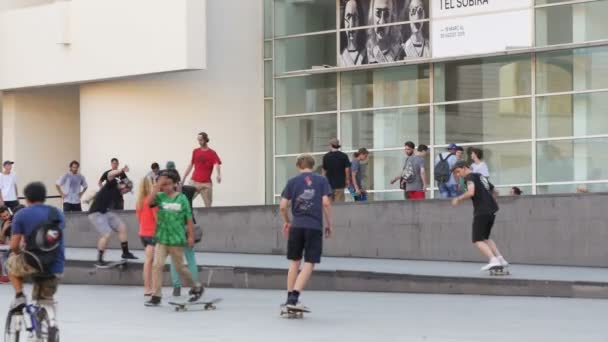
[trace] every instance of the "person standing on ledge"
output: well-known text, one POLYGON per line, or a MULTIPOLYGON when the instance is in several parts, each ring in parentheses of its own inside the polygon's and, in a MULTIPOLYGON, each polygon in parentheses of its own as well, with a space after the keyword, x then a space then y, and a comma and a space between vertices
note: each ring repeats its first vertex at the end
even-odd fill
POLYGON ((333 191, 331 198, 333 202, 345 202, 345 188, 349 187, 351 182, 350 179, 350 168, 351 164, 348 155, 340 151, 341 144, 337 138, 330 139, 330 152, 324 155, 322 166, 322 175, 326 177, 333 191))
POLYGON ((280 213, 283 220, 283 234, 288 237, 287 250, 287 257, 290 261, 287 279, 287 302, 283 305, 290 309, 298 309, 308 311, 306 307, 299 302, 300 295, 306 286, 313 272, 315 265, 321 262, 323 238, 323 217, 326 223, 325 235, 328 239, 332 233, 331 203, 330 198, 332 193, 327 179, 312 172, 315 162, 313 156, 305 154, 298 157, 296 165, 300 174, 290 179, 282 193, 280 204, 280 213), (289 220, 288 208, 291 203, 293 222, 289 220), (301 261, 304 256, 305 264, 300 272, 301 261))
POLYGON ((210 141, 207 133, 201 131, 197 137, 200 147, 193 150, 191 161, 186 170, 183 179, 184 183, 194 168, 190 184, 196 188, 196 195, 200 194, 204 203, 207 208, 212 206, 213 193, 212 174, 215 167, 216 173, 216 180, 218 184, 221 183, 221 166, 222 162, 216 152, 207 145, 210 141))
POLYGON ((498 249, 496 244, 490 237, 491 233, 499 207, 495 199, 496 193, 493 184, 485 177, 477 173, 473 173, 465 161, 459 161, 453 166, 452 171, 456 177, 462 177, 466 180, 467 191, 462 195, 457 197, 452 200, 452 206, 456 207, 462 202, 467 199, 471 199, 474 207, 474 214, 472 236, 472 241, 481 252, 485 256, 489 259, 489 263, 480 270, 486 271, 499 266, 506 267, 509 265, 498 249))
MULTIPOLYGON (((101 189, 109 180, 109 176, 108 176, 110 172, 115 171, 119 169, 119 160, 116 158, 111 158, 111 169, 104 172, 100 178, 98 185, 101 189)), ((113 202, 113 207, 110 209, 120 210, 124 210, 124 201, 123 194, 119 192, 113 202)), ((114 177, 119 181, 123 180, 128 178, 126 172, 123 171, 114 177)), ((129 168, 123 168, 124 170, 129 168)))
POLYGON ((86 191, 88 187, 86 180, 83 175, 79 173, 80 163, 74 160, 69 164, 69 171, 60 178, 56 183, 56 187, 63 200, 63 212, 81 212, 82 210, 81 202, 82 196, 86 191))
POLYGON ((18 194, 18 190, 16 182, 16 176, 12 169, 14 162, 9 160, 5 160, 3 164, 4 169, 0 175, 0 206, 5 206, 13 210, 19 205, 18 194))

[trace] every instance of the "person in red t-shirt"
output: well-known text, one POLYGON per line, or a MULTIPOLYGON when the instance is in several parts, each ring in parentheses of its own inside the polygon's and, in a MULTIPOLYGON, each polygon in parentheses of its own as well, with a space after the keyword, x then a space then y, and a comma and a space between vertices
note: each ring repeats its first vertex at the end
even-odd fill
POLYGON ((200 147, 195 149, 192 154, 191 162, 185 171, 183 181, 186 180, 193 168, 194 168, 190 184, 196 188, 195 199, 198 194, 200 194, 206 207, 211 207, 212 203, 212 177, 214 166, 216 170, 216 177, 217 183, 221 183, 221 160, 215 151, 208 147, 209 138, 206 132, 200 132, 197 137, 200 147))

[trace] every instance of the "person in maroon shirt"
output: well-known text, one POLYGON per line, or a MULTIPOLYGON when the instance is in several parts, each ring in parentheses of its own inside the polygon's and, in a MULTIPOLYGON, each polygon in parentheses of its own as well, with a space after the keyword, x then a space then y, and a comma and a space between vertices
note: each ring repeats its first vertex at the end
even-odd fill
POLYGON ((212 203, 212 176, 214 168, 216 169, 216 177, 217 183, 221 183, 221 160, 215 151, 207 146, 210 140, 206 132, 200 132, 197 137, 200 147, 195 149, 192 154, 191 162, 185 171, 183 181, 186 180, 193 168, 194 168, 190 184, 196 188, 196 192, 194 195, 194 199, 199 194, 200 194, 206 207, 211 207, 212 203))

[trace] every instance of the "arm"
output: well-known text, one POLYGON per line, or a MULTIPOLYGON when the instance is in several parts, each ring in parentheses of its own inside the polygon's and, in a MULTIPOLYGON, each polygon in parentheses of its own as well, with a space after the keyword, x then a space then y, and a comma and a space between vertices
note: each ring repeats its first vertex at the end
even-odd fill
POLYGON ((186 170, 182 179, 182 181, 184 184, 186 180, 190 174, 193 168, 193 164, 191 162, 186 169, 186 170))
POLYGON ((420 170, 420 176, 422 180, 423 186, 423 191, 426 191, 427 185, 426 176, 426 172, 424 167, 421 167, 420 170))
POLYGON ((121 169, 115 170, 110 171, 107 176, 107 180, 110 181, 112 180, 124 172, 124 173, 129 172, 129 169, 126 165, 125 167, 121 169))
POLYGON ((193 222, 192 218, 187 218, 186 222, 187 228, 187 232, 188 240, 187 242, 189 247, 192 248, 194 245, 194 229, 193 222))
POLYGON ((4 244, 5 242, 6 234, 11 224, 10 220, 4 222, 2 228, 0 232, 0 243, 4 244))
POLYGON ((145 200, 146 202, 149 206, 153 206, 154 205, 156 201, 156 197, 159 192, 160 192, 161 186, 160 182, 157 182, 152 188, 152 189, 151 193, 147 196, 145 200))
POLYGON ((287 236, 289 232, 290 226, 290 221, 288 213, 289 200, 285 198, 281 198, 280 207, 280 214, 283 221, 283 232, 285 236, 287 236))
POLYGON ((65 194, 64 194, 62 189, 60 185, 57 184, 55 185, 58 192, 62 198, 65 197, 65 194))
POLYGON ((331 237, 333 230, 331 212, 331 202, 328 196, 323 196, 323 211, 326 223, 325 234, 327 238, 331 237))
POLYGON ((11 234, 10 248, 12 252, 12 253, 17 254, 21 253, 20 246, 23 236, 22 234, 13 234, 12 236, 11 234))
POLYGON ((358 185, 356 179, 357 171, 352 171, 351 174, 352 174, 352 178, 353 182, 352 182, 356 193, 358 194, 362 191, 361 190, 359 187, 359 183, 358 185))
POLYGON ((221 163, 220 165, 219 163, 215 165, 215 167, 217 174, 217 180, 218 184, 221 183, 222 178, 221 175, 221 163))
POLYGON ((351 183, 351 171, 350 167, 347 167, 345 170, 345 176, 346 186, 347 188, 350 187, 351 183))
POLYGON ((15 192, 16 196, 18 202, 19 200, 19 193, 17 184, 15 182, 14 186, 15 188, 15 192))
POLYGON ((467 199, 474 197, 475 191, 475 183, 473 182, 467 182, 467 192, 460 196, 452 200, 452 204, 454 207, 458 206, 461 202, 467 199))
POLYGON ((82 180, 81 187, 82 189, 80 193, 79 192, 79 197, 82 198, 82 197, 87 190, 88 189, 88 185, 85 178, 83 177, 82 176, 82 180))

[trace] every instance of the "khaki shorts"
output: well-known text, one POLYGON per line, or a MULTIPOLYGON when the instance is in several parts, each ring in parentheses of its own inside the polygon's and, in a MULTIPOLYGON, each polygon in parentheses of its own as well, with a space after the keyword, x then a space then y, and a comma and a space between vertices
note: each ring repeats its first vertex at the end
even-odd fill
POLYGON ((7 272, 11 275, 20 278, 31 277, 33 282, 32 299, 37 300, 52 300, 57 290, 59 282, 58 277, 54 275, 50 276, 37 276, 38 274, 37 270, 33 267, 26 263, 25 258, 23 253, 17 254, 19 255, 12 254, 8 259, 6 263, 7 272))
POLYGON ((195 187, 196 191, 194 195, 193 200, 195 199, 198 194, 200 194, 206 207, 211 207, 212 203, 213 192, 212 191, 213 186, 212 183, 200 183, 195 181, 191 181, 190 184, 191 186, 195 187))

